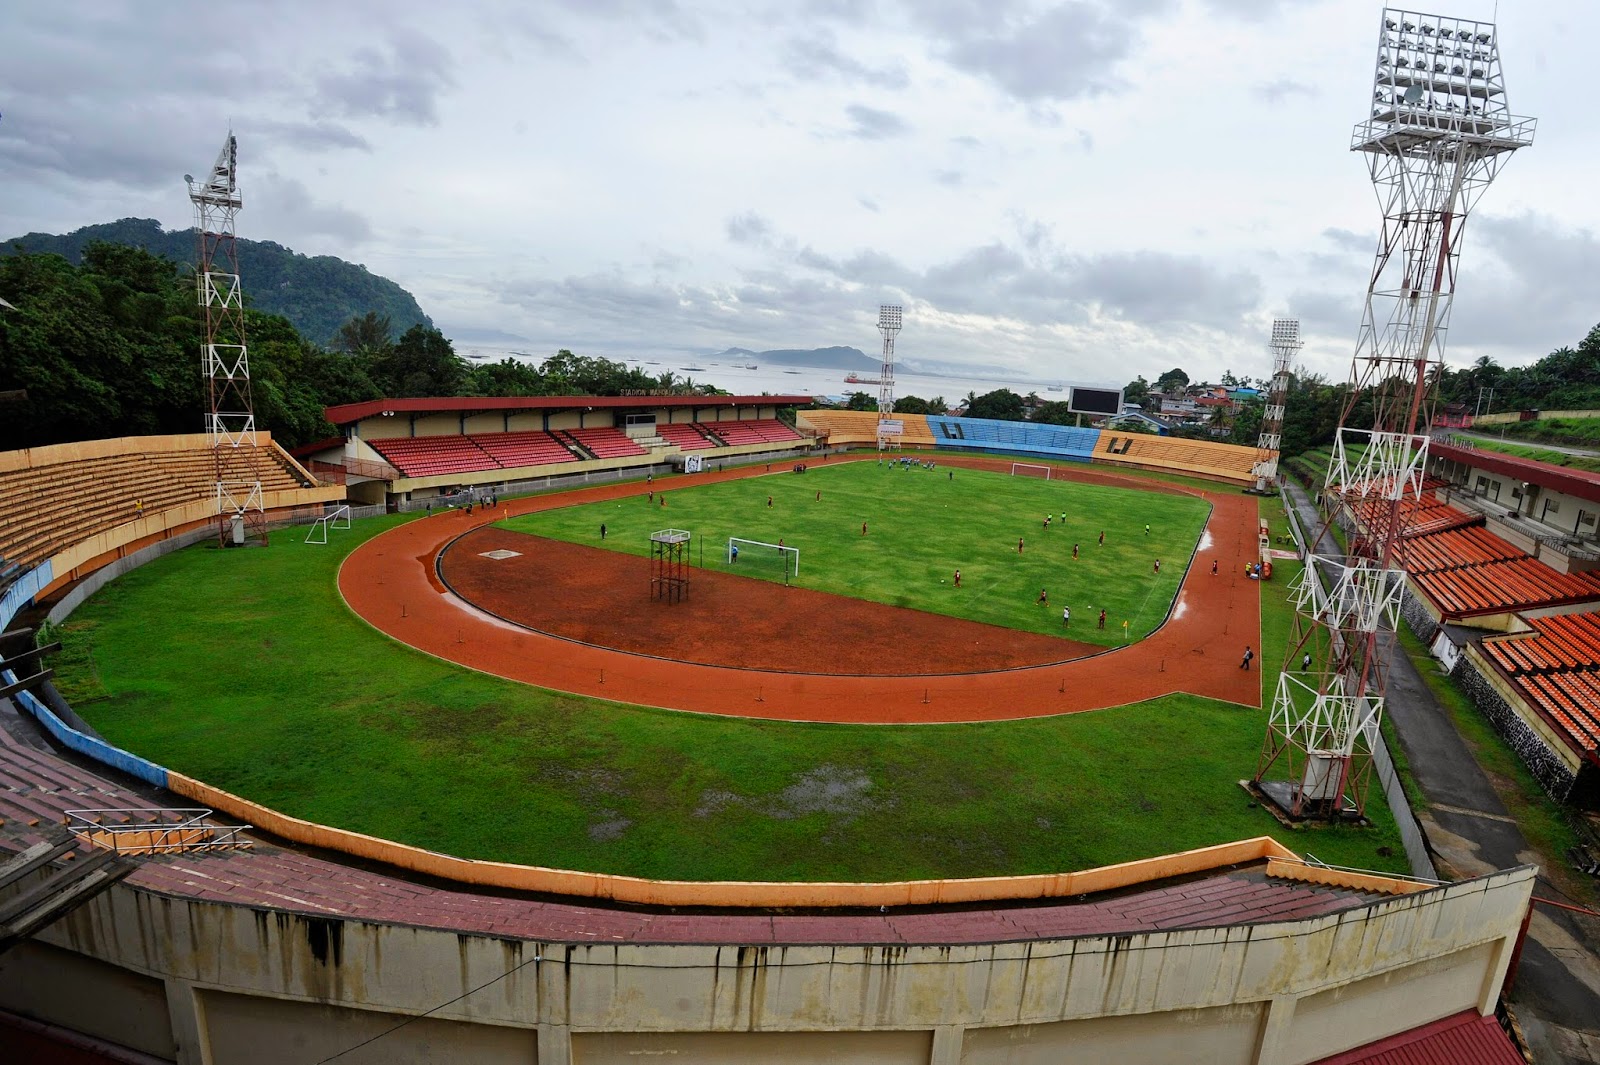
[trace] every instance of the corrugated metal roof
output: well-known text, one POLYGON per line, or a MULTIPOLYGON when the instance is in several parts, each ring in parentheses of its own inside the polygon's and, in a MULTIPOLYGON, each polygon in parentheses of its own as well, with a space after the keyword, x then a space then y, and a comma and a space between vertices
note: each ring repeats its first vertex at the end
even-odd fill
POLYGON ((707 396, 681 396, 546 396, 524 397, 450 397, 382 399, 325 408, 325 418, 334 425, 343 426, 382 414, 386 411, 412 413, 487 412, 496 411, 589 409, 609 408, 652 409, 673 407, 718 408, 737 406, 808 406, 815 400, 809 395, 707 396))
POLYGON ((1313 1065, 1526 1065, 1520 1053, 1493 1016, 1483 1017, 1472 1009, 1421 1027, 1313 1063, 1313 1065))

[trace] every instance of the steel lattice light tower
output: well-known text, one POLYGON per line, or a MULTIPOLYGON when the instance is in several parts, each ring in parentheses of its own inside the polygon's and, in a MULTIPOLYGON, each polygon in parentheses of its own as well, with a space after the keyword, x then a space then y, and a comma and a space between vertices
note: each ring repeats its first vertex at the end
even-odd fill
POLYGON ((1257 492, 1265 492, 1275 483, 1280 452, 1282 428, 1292 359, 1303 348, 1297 319, 1275 319, 1272 326, 1270 346, 1274 359, 1274 367, 1261 423, 1256 460, 1253 468, 1257 492))
POLYGON ((1465 220, 1510 153, 1533 142, 1535 120, 1510 114, 1494 25, 1489 23, 1389 9, 1381 15, 1372 115, 1355 126, 1351 148, 1365 154, 1383 219, 1352 368, 1352 390, 1338 431, 1322 502, 1322 523, 1311 550, 1333 546, 1324 531, 1336 523, 1348 534, 1348 556, 1311 555, 1296 585, 1297 631, 1275 696, 1254 784, 1290 816, 1361 817, 1386 694, 1382 639, 1398 625, 1405 580, 1396 562, 1404 505, 1421 497, 1432 403, 1451 311, 1465 220), (1308 651, 1316 664, 1312 670, 1291 673, 1308 651))
POLYGON ((878 327, 883 338, 881 367, 879 377, 877 442, 880 451, 887 447, 886 423, 893 419, 894 396, 894 350, 895 338, 902 326, 902 306, 881 305, 878 327))
POLYGON ((196 208, 198 247, 196 283, 203 319, 202 370, 208 392, 209 410, 206 430, 214 459, 219 544, 267 543, 267 529, 244 324, 243 294, 239 276, 234 220, 242 205, 237 182, 237 144, 231 131, 207 178, 198 184, 185 174, 189 197, 196 208))

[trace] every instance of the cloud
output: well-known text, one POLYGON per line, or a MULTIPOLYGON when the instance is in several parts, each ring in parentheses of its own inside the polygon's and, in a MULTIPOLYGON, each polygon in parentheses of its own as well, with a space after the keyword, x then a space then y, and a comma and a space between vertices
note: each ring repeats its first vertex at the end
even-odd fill
POLYGON ((1245 314, 1259 307, 1262 283, 1254 274, 1242 270, 1224 271, 1198 258, 1153 251, 1096 255, 1079 260, 1069 292, 1118 317, 1148 325, 1167 325, 1184 322, 1219 327, 1234 325, 1245 314))
POLYGON ((880 110, 859 104, 853 104, 846 108, 846 113, 854 124, 848 135, 859 139, 872 140, 881 140, 902 136, 909 132, 909 125, 900 117, 890 112, 880 110))
POLYGON ((241 126, 240 132, 246 135, 253 132, 271 141, 309 152, 340 150, 358 150, 371 153, 372 146, 368 140, 345 126, 327 121, 303 122, 268 120, 257 120, 241 126))
POLYGON ((962 171, 949 169, 934 170, 933 180, 940 185, 950 188, 960 188, 965 182, 965 176, 962 171))
POLYGON ((371 225, 363 215, 341 206, 316 202, 302 181, 270 173, 246 189, 247 196, 253 193, 251 206, 275 219, 274 231, 303 237, 314 236, 331 237, 346 243, 359 244, 370 240, 373 234, 371 225))
POLYGON ((408 30, 392 30, 386 49, 367 45, 352 53, 350 71, 325 73, 316 79, 315 104, 319 112, 326 109, 348 117, 378 117, 407 124, 432 126, 438 123, 437 101, 440 94, 456 84, 452 60, 447 50, 429 38, 408 30))
POLYGON ((1317 90, 1312 86, 1287 78, 1280 78, 1272 81, 1255 85, 1253 90, 1269 103, 1280 103, 1294 96, 1313 97, 1317 96, 1317 90))
POLYGON ((1600 275, 1600 242, 1591 230, 1564 226, 1548 216, 1526 212, 1513 216, 1477 216, 1467 224, 1449 342, 1457 361, 1471 361, 1463 352, 1488 353, 1497 347, 1519 349, 1530 361, 1564 345, 1576 345, 1600 317, 1594 294, 1594 278, 1600 275))
POLYGON ((825 32, 813 36, 794 38, 788 41, 783 50, 783 64, 790 73, 801 79, 814 80, 831 77, 850 83, 863 84, 882 89, 901 90, 909 86, 909 76, 900 64, 871 67, 839 51, 832 33, 825 32))
POLYGON ((1068 0, 1027 19, 1004 24, 998 32, 984 33, 976 29, 950 42, 944 57, 957 69, 992 81, 1013 96, 1026 101, 1064 101, 1106 94, 1122 87, 1113 70, 1130 55, 1137 40, 1137 19, 1158 4, 1126 4, 1111 8, 1083 0, 1068 0))
POLYGON ((738 244, 761 245, 770 242, 773 232, 770 221, 752 210, 729 218, 725 224, 725 231, 729 240, 738 244))

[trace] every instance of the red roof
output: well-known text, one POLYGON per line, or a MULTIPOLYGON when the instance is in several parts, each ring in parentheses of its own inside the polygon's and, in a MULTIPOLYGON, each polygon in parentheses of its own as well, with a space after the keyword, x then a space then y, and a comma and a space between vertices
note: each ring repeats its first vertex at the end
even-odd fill
POLYGON ((1472 1009, 1421 1027, 1312 1063, 1315 1065, 1525 1065, 1524 1059, 1493 1016, 1483 1017, 1472 1009))
POLYGON ((325 408, 327 421, 339 426, 351 424, 386 412, 405 413, 462 413, 539 410, 598 409, 719 408, 760 405, 805 406, 814 403, 814 397, 805 395, 715 396, 579 396, 497 397, 453 397, 382 399, 325 408))
POLYGON ((1600 474, 1558 466, 1543 462, 1495 452, 1461 447, 1434 442, 1430 444, 1430 455, 1439 456, 1477 468, 1513 478, 1592 502, 1600 502, 1600 474))

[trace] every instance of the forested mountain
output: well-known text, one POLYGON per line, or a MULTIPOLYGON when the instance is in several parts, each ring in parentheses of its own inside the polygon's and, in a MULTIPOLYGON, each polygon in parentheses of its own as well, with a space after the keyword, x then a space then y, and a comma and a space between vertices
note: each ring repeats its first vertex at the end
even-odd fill
MULTIPOLYGON (((0 293, 12 309, 0 308, 0 393, 7 401, 0 411, 0 451, 84 439, 203 431, 205 406, 200 369, 201 329, 193 285, 166 260, 138 248, 108 243, 90 243, 77 266, 56 254, 15 254, 0 258, 0 293)), ((332 435, 324 407, 387 397, 613 394, 644 390, 691 394, 717 393, 667 373, 657 376, 608 360, 559 351, 538 365, 514 359, 469 365, 436 328, 419 323, 398 331, 386 316, 369 312, 338 327, 331 348, 305 339, 286 318, 251 307, 245 320, 256 422, 288 447, 332 435)))
MULTIPOLYGON (((331 256, 306 256, 269 241, 257 241, 240 238, 237 242, 239 269, 248 303, 257 310, 286 317, 301 335, 319 344, 327 344, 346 320, 372 312, 388 319, 399 333, 414 325, 433 326, 412 295, 390 279, 371 273, 363 266, 331 256)), ((194 229, 164 231, 156 219, 125 218, 116 222, 88 226, 66 235, 34 233, 0 242, 0 256, 22 252, 59 254, 77 266, 90 243, 101 242, 143 249, 181 266, 195 261, 196 241, 194 229)))

